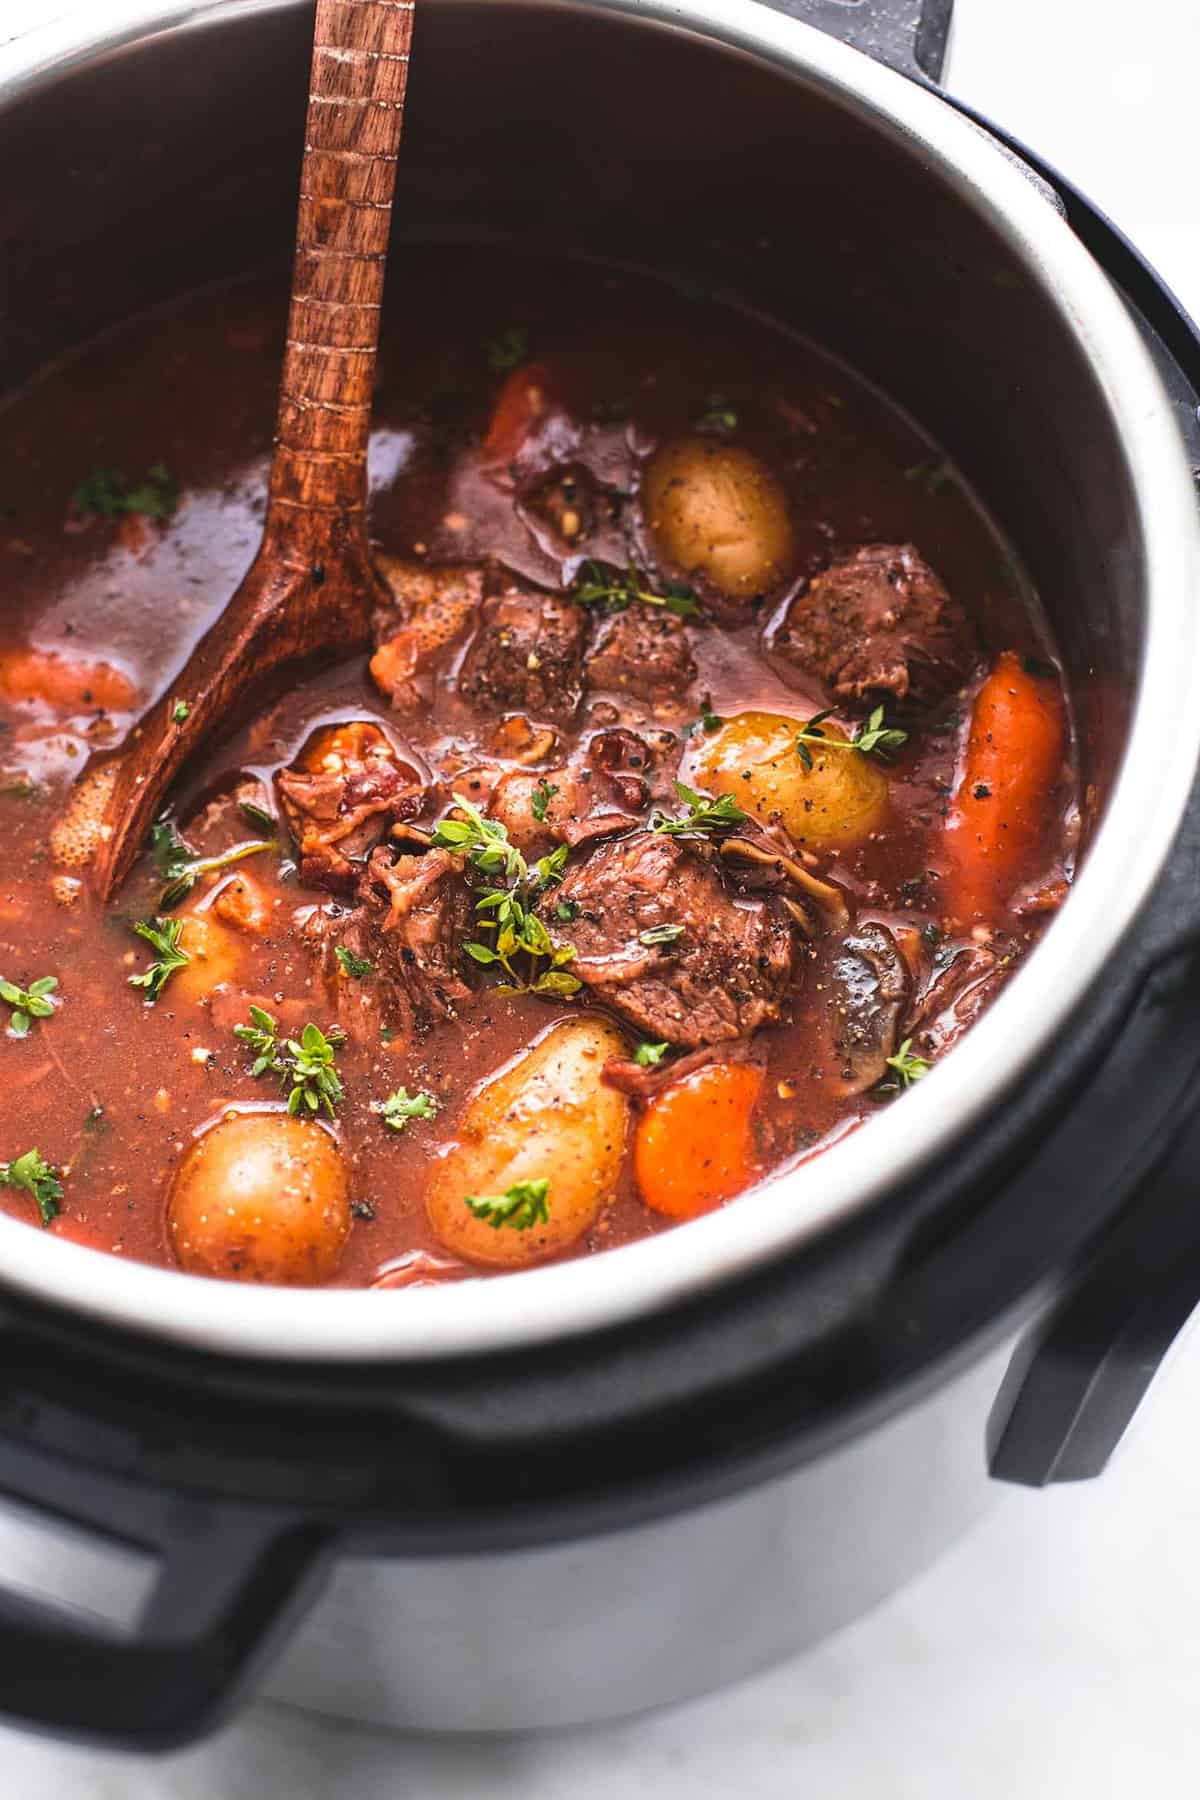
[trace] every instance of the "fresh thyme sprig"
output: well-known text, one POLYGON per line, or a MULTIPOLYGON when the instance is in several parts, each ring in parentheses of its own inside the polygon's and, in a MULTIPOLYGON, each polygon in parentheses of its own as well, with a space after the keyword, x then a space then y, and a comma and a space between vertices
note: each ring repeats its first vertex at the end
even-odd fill
POLYGON ((11 1036, 21 1038, 28 1034, 33 1020, 51 1017, 59 1002, 50 997, 58 987, 58 977, 46 976, 32 981, 26 990, 0 977, 0 999, 12 1008, 8 1031, 11 1036))
POLYGON ((504 1227, 524 1231, 539 1223, 549 1223, 548 1199, 550 1183, 546 1177, 533 1180, 515 1182, 501 1195, 479 1197, 470 1195, 465 1196, 465 1204, 472 1216, 485 1222, 495 1229, 504 1227))
POLYGON ((47 1228, 59 1214, 63 1188, 59 1170, 44 1160, 36 1146, 10 1162, 0 1163, 0 1184, 22 1189, 32 1197, 38 1208, 42 1225, 47 1228))
POLYGON ((693 590, 684 584, 664 582, 662 594, 652 590, 644 574, 633 566, 623 571, 609 568, 591 558, 583 563, 571 589, 571 597, 580 604, 607 614, 621 613, 637 602, 659 608, 681 618, 702 617, 702 608, 693 590))
POLYGON ((410 1095, 405 1087, 401 1086, 382 1101, 372 1102, 371 1110, 381 1118, 386 1126, 398 1133, 404 1131, 413 1119, 432 1119, 439 1109, 435 1096, 424 1090, 420 1090, 414 1095, 410 1095))
POLYGON ((561 879, 569 849, 563 844, 530 868, 521 852, 510 842, 504 824, 484 817, 471 803, 456 793, 453 800, 465 818, 444 820, 433 833, 433 844, 465 857, 473 869, 487 877, 503 877, 506 887, 489 886, 474 902, 480 929, 496 933, 493 943, 466 942, 464 952, 480 965, 500 967, 508 978, 497 990, 503 993, 569 997, 578 992, 582 984, 563 967, 576 957, 574 946, 554 947, 542 922, 533 909, 538 898, 561 879), (524 975, 514 963, 518 955, 529 958, 524 975), (538 970, 541 961, 548 961, 549 967, 538 970))
POLYGON ((152 825, 149 843, 150 857, 157 871, 168 883, 159 897, 159 910, 170 911, 184 899, 202 875, 229 867, 248 857, 278 848, 277 840, 264 838, 245 841, 211 857, 198 857, 169 820, 161 820, 152 825))
POLYGON ((327 1034, 310 1021, 297 1039, 279 1040, 277 1022, 267 1010, 251 1004, 251 1024, 234 1026, 234 1035, 255 1053, 249 1074, 256 1079, 269 1072, 278 1076, 282 1086, 288 1090, 287 1111, 292 1115, 323 1110, 332 1118, 345 1090, 335 1066, 336 1049, 345 1041, 345 1033, 334 1026, 327 1034))
POLYGON ((672 819, 660 813, 653 815, 650 823, 652 831, 665 835, 703 835, 740 825, 745 821, 746 815, 737 805, 733 795, 726 793, 716 798, 692 789, 676 779, 673 784, 680 799, 685 803, 687 810, 684 816, 672 819))
POLYGON ((190 955, 180 945, 184 921, 177 919, 168 920, 158 917, 153 920, 136 922, 132 927, 135 933, 149 943, 156 956, 147 970, 128 978, 130 985, 144 989, 148 1004, 156 1003, 170 977, 190 962, 190 955))
POLYGON ((884 709, 882 705, 874 709, 864 724, 860 724, 850 738, 832 737, 823 728, 824 722, 832 716, 834 709, 827 709, 813 716, 798 732, 796 743, 797 753, 806 769, 812 770, 813 759, 809 746, 816 745, 821 750, 855 750, 884 762, 890 761, 894 752, 901 748, 908 738, 908 733, 900 728, 886 726, 884 718, 884 709))
POLYGON ((884 1080, 875 1091, 882 1095, 898 1094, 923 1078, 932 1066, 926 1059, 912 1053, 912 1038, 903 1039, 894 1055, 885 1059, 887 1065, 893 1072, 892 1077, 884 1080))

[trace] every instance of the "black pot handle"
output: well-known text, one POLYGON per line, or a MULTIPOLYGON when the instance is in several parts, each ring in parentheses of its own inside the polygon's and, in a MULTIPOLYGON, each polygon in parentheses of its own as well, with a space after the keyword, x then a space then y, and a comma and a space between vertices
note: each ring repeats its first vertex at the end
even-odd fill
POLYGON ((849 5, 846 0, 766 0, 774 9, 812 26, 916 80, 932 84, 940 81, 949 37, 954 0, 859 0, 849 5))
MULTIPOLYGON (((0 1589, 0 1711, 17 1722, 65 1736, 141 1751, 175 1748, 203 1736, 229 1711, 256 1670, 314 1597, 328 1561, 328 1541, 320 1531, 288 1520, 175 1501, 165 1513, 166 1540, 152 1544, 162 1558, 159 1576, 132 1637, 121 1635, 50 1604, 0 1589)), ((19 1482, 22 1500, 30 1499, 30 1482, 19 1482)))

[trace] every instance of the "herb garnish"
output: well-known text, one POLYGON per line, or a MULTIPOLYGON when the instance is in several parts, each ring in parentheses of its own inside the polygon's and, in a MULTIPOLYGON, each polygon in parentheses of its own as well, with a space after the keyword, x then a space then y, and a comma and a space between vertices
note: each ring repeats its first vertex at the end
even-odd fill
POLYGON ((359 980, 366 979, 372 972, 373 965, 369 959, 357 955, 342 944, 335 947, 336 960, 348 978, 359 980))
POLYGON ((28 989, 23 989, 4 978, 0 978, 0 1000, 13 1008, 8 1029, 10 1035, 21 1039, 27 1035, 34 1019, 51 1017, 59 1002, 48 997, 58 988, 58 978, 49 975, 31 982, 28 989))
POLYGON ((382 1101, 372 1103, 371 1110, 378 1115, 389 1128, 398 1133, 404 1131, 411 1120, 433 1118, 438 1110, 438 1104, 433 1095, 422 1089, 414 1095, 410 1095, 405 1087, 401 1086, 382 1101))
POLYGON ((243 816, 260 831, 273 834, 277 830, 278 822, 275 816, 266 808, 247 800, 239 800, 238 807, 243 816))
POLYGON ((692 789, 676 779, 673 784, 677 794, 687 807, 687 815, 672 820, 660 813, 654 813, 649 826, 654 832, 666 835, 701 834, 736 826, 744 822, 746 815, 737 805, 733 795, 726 793, 716 798, 692 789))
POLYGON ((896 1053, 886 1059, 887 1066, 894 1071, 893 1077, 884 1081, 875 1091, 880 1094, 894 1094, 908 1088, 921 1079, 929 1072, 931 1065, 926 1059, 912 1053, 912 1040, 910 1036, 902 1041, 896 1053))
POLYGON ((944 462, 918 462, 904 469, 904 477, 907 481, 920 483, 931 496, 937 496, 952 479, 952 471, 948 464, 944 462))
POLYGON ((550 1183, 546 1177, 533 1180, 516 1182, 502 1195, 481 1197, 465 1195, 465 1205, 475 1218, 483 1220, 495 1229, 507 1226, 522 1232, 537 1224, 549 1223, 548 1195, 550 1183))
POLYGON ((155 953, 155 959, 145 972, 129 977, 129 984, 146 990, 148 1005, 157 1002, 169 978, 191 961, 189 954, 179 947, 184 922, 178 919, 168 920, 158 917, 151 921, 137 921, 133 927, 134 932, 148 942, 155 953))
POLYGON ((45 1161, 36 1147, 27 1151, 11 1162, 0 1163, 0 1184, 22 1189, 33 1198, 38 1207, 42 1225, 47 1228, 59 1214, 63 1189, 59 1170, 45 1161))
POLYGON ((682 936, 685 928, 682 924, 665 924, 640 932, 637 940, 643 945, 648 947, 672 943, 682 936))
MULTIPOLYGON (((180 835, 171 821, 163 819, 155 823, 150 832, 149 851, 156 870, 168 883, 159 897, 159 910, 170 911, 184 899, 202 875, 218 871, 249 857, 278 847, 276 838, 249 840, 211 857, 199 857, 180 835)), ((271 826, 276 822, 266 816, 271 826)))
POLYGON ((872 755, 882 762, 890 762, 892 754, 907 741, 908 733, 900 728, 886 726, 884 719, 884 709, 882 705, 874 709, 865 723, 859 725, 849 739, 831 737, 823 728, 824 722, 832 716, 834 709, 827 709, 812 717, 797 733, 796 750, 805 768, 811 770, 814 764, 808 745, 816 744, 820 750, 857 750, 866 755, 872 755))
POLYGON ((268 1072, 275 1073, 288 1091, 287 1112, 294 1116, 304 1111, 315 1113, 323 1108, 331 1118, 344 1095, 344 1088, 335 1068, 335 1051, 345 1039, 345 1034, 334 1026, 327 1035, 311 1022, 304 1027, 299 1038, 279 1042, 276 1019, 264 1009, 253 1005, 249 1008, 252 1024, 235 1026, 234 1035, 254 1051, 256 1057, 250 1072, 255 1079, 268 1072))
POLYGON ((537 783, 532 792, 530 801, 531 811, 535 820, 540 823, 545 821, 547 809, 551 799, 561 791, 556 785, 548 783, 544 778, 537 783))
POLYGON ((663 593, 656 593, 649 586, 646 576, 632 565, 624 571, 610 569, 591 558, 583 563, 570 592, 572 598, 580 604, 609 615, 623 612, 636 602, 660 608, 681 618, 702 617, 702 609, 694 591, 686 585, 674 582, 663 583, 663 593))
POLYGON ((531 993, 568 997, 578 992, 582 983, 563 968, 576 956, 575 946, 555 947, 533 907, 543 893, 561 879, 568 852, 564 844, 529 868, 524 856, 509 841, 506 826, 484 817, 473 804, 457 793, 452 799, 466 816, 464 820, 446 819, 436 827, 432 844, 466 857, 474 869, 486 876, 502 876, 508 885, 503 888, 489 886, 474 902, 480 929, 496 932, 494 943, 468 942, 464 946, 465 953, 482 966, 498 965, 509 978, 496 991, 511 994, 531 993), (530 959, 524 976, 514 965, 513 959, 522 954, 530 959), (538 971, 538 962, 548 959, 549 967, 538 971))
POLYGON ((719 395, 711 395, 706 409, 698 422, 700 428, 732 433, 738 429, 738 413, 719 395))
POLYGON ((656 1042, 643 1041, 638 1046, 635 1052, 633 1060, 639 1066, 648 1068, 657 1066, 669 1049, 668 1042, 656 1042))
POLYGON ((564 922, 570 922, 577 917, 580 909, 578 903, 568 900, 558 900, 554 907, 554 913, 556 918, 564 922))
POLYGON ((178 725, 184 724, 190 715, 191 709, 189 703, 184 700, 180 699, 174 703, 171 714, 172 722, 178 725))
POLYGON ((110 520, 125 514, 139 514, 162 521, 172 516, 178 505, 180 487, 163 463, 157 462, 148 469, 140 482, 130 485, 121 471, 105 466, 96 467, 74 490, 71 497, 72 508, 79 514, 100 516, 110 520))
POLYGON ((488 367, 494 372, 505 373, 515 368, 527 358, 529 349, 528 332, 521 326, 510 326, 487 343, 486 350, 488 367))
POLYGON ((701 703, 701 709, 699 725, 706 733, 712 733, 720 729, 725 721, 712 710, 711 695, 705 695, 701 703))

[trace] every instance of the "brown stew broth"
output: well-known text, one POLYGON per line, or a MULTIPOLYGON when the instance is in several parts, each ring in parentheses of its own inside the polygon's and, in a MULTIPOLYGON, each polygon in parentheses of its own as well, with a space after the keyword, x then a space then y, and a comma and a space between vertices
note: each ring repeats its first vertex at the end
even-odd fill
MULTIPOLYGON (((137 318, 49 370, 6 406, 0 450, 0 566, 5 594, 0 649, 30 645, 117 664, 137 687, 135 704, 113 716, 86 702, 69 718, 41 703, 0 699, 0 823, 7 849, 0 895, 0 973, 19 983, 55 973, 63 1005, 24 1038, 0 1041, 6 1097, 0 1159, 34 1146, 67 1171, 59 1232, 136 1259, 172 1265, 163 1219, 170 1178, 194 1133, 229 1105, 275 1105, 277 1089, 248 1075, 249 1056, 231 1029, 254 997, 291 1029, 334 1019, 292 915, 330 896, 299 883, 286 846, 243 865, 269 890, 273 922, 265 938, 246 938, 234 992, 213 1004, 179 1004, 169 983, 154 1007, 127 980, 149 960, 129 923, 154 913, 162 882, 144 862, 107 915, 85 891, 70 908, 51 902, 47 832, 88 753, 117 743, 134 715, 169 683, 243 575, 260 534, 286 302, 285 278, 274 273, 137 318), (74 519, 69 497, 95 465, 113 465, 133 477, 163 462, 183 491, 170 521, 74 519)), ((482 469, 479 450, 503 376, 489 368, 487 344, 514 324, 527 334, 531 356, 568 370, 573 411, 589 423, 578 459, 614 489, 633 489, 640 457, 666 433, 690 429, 716 396, 737 413, 736 437, 766 462, 786 492, 800 551, 796 582, 858 544, 912 542, 974 618, 986 659, 1005 648, 1053 661, 1045 620, 1012 552, 967 484, 912 421, 843 364, 774 323, 638 276, 442 248, 407 252, 392 275, 371 446, 371 537, 383 552, 435 562, 493 558, 545 588, 562 584, 565 559, 516 515, 512 491, 482 469)), ((417 1043, 346 1044, 337 1056, 347 1095, 335 1128, 351 1165, 356 1215, 335 1282, 353 1287, 415 1249, 445 1256, 424 1216, 425 1173, 474 1086, 554 1022, 594 1003, 499 997, 483 981, 457 1021, 441 1021, 417 1043), (401 1083, 439 1098, 438 1119, 389 1133, 370 1107, 401 1083)), ((357 657, 299 680, 232 731, 174 807, 181 825, 239 769, 269 777, 294 758, 318 723, 375 718, 418 769, 470 765, 480 729, 453 689, 453 656, 438 676, 431 716, 396 716, 357 657)), ((890 767, 891 812, 886 831, 820 867, 850 895, 858 916, 936 933, 939 841, 963 750, 965 706, 959 702, 913 733, 890 767)), ((796 982, 791 1021, 759 1033, 768 1075, 757 1127, 762 1174, 810 1154, 879 1110, 879 1099, 838 1095, 822 1008, 828 951, 820 944, 796 982)), ((755 708, 806 719, 830 704, 820 685, 762 653, 758 615, 737 628, 711 621, 693 632, 699 675, 685 714, 623 699, 622 723, 687 728, 703 695, 720 717, 755 708)), ((641 1203, 627 1162, 616 1196, 574 1254, 626 1244, 671 1224, 641 1203)), ((1072 783, 1064 780, 1028 877, 1048 879, 1068 868, 1072 783)), ((993 943, 1016 956, 1036 937, 1045 919, 1008 913, 992 922, 993 943)), ((0 1206, 31 1223, 36 1212, 23 1192, 0 1188, 0 1206)), ((202 882, 184 908, 203 907, 213 891, 202 882)), ((593 731, 586 694, 574 730, 593 731)))

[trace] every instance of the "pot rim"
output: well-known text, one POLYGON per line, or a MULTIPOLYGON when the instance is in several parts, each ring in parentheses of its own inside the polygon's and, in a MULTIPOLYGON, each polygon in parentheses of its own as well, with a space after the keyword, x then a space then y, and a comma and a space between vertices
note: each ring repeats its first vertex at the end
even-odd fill
MULTIPOLYGON (((1070 896, 1021 971, 944 1063, 892 1108, 799 1167, 766 1181, 735 1204, 637 1245, 492 1280, 415 1291, 261 1288, 152 1268, 46 1236, 0 1214, 2 1283, 28 1297, 137 1333, 212 1352, 289 1361, 420 1361, 514 1349, 609 1327, 684 1301, 797 1249, 834 1222, 870 1206, 954 1147, 996 1097, 1025 1074, 1086 994, 1149 895, 1183 815, 1200 749, 1200 533, 1190 476, 1170 402, 1129 315, 1102 270, 999 146, 938 96, 810 28, 747 0, 573 0, 574 10, 621 15, 644 26, 702 36, 771 66, 782 78, 830 90, 919 153, 1006 243, 1051 301, 1097 375, 1124 458, 1143 533, 1146 585, 1145 646, 1127 744, 1113 793, 1070 896)), ((298 6, 303 0, 118 0, 99 29, 78 16, 60 18, 0 48, 0 107, 48 86, 72 70, 147 40, 298 6)), ((547 9, 563 0, 521 0, 547 9)))

